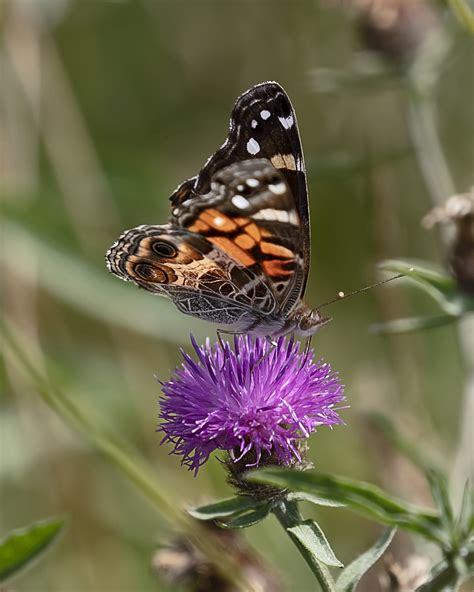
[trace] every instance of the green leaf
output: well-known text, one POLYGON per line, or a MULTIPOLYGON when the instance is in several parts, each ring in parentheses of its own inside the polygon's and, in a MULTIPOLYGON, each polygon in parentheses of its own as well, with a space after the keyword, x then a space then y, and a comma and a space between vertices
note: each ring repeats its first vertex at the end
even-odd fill
POLYGON ((467 539, 474 531, 474 489, 471 485, 469 480, 467 480, 464 489, 458 518, 456 522, 456 531, 460 540, 467 539))
POLYGON ((361 555, 348 565, 341 573, 336 583, 336 592, 353 592, 362 577, 375 563, 383 554, 390 544, 396 531, 396 528, 386 530, 373 547, 361 555))
POLYGON ((448 493, 446 477, 436 470, 431 470, 427 472, 428 481, 430 485, 432 496, 435 503, 440 512, 440 518, 442 521, 447 532, 451 533, 453 531, 454 523, 454 519, 453 512, 448 493))
POLYGON ((456 280, 451 276, 441 267, 430 262, 411 259, 400 260, 396 259, 382 261, 379 265, 379 268, 386 271, 397 273, 401 273, 443 294, 451 294, 457 291, 456 280))
POLYGON ((4 582, 9 578, 16 574, 19 570, 26 567, 51 545, 58 536, 64 525, 64 519, 53 518, 31 524, 25 528, 10 532, 0 543, 0 582, 4 582))
POLYGON ((345 507, 345 504, 332 500, 321 497, 305 492, 290 492, 286 497, 288 501, 296 501, 294 502, 304 501, 309 502, 316 505, 328 507, 345 507))
POLYGON ((447 315, 455 317, 474 310, 474 298, 460 291, 454 278, 445 272, 443 269, 428 262, 415 260, 388 260, 381 263, 379 267, 384 270, 397 273, 401 273, 414 282, 416 286, 424 291, 436 300, 447 315))
POLYGON ((199 520, 212 520, 240 514, 250 509, 254 509, 264 504, 249 497, 237 496, 236 497, 230 498, 214 503, 187 510, 188 514, 199 520))
POLYGON ((247 477, 251 481, 267 484, 296 491, 303 491, 345 504, 354 511, 374 520, 390 526, 396 526, 416 533, 430 540, 446 543, 446 537, 441 527, 441 523, 438 516, 425 510, 420 509, 390 496, 374 485, 341 477, 322 474, 312 471, 300 471, 288 469, 267 467, 267 468, 250 472, 247 477))
MULTIPOLYGON (((417 588, 415 592, 444 592, 458 590, 461 578, 457 568, 453 563, 444 560, 434 567, 431 571, 429 580, 417 588)), ((468 552, 462 559, 469 573, 473 574, 474 564, 474 550, 468 552)))
POLYGON ((456 321, 460 318, 460 315, 444 314, 440 315, 420 317, 403 318, 377 324, 372 324, 369 329, 372 333, 380 335, 385 334, 398 334, 417 331, 434 328, 450 324, 456 321))
POLYGON ((323 531, 315 521, 311 520, 306 520, 296 525, 286 528, 288 532, 319 561, 329 566, 340 567, 344 565, 337 559, 323 531))
POLYGON ((255 508, 253 511, 247 512, 228 522, 224 522, 218 521, 218 525, 223 528, 232 529, 240 529, 249 527, 259 523, 267 517, 272 507, 270 503, 264 503, 255 508))

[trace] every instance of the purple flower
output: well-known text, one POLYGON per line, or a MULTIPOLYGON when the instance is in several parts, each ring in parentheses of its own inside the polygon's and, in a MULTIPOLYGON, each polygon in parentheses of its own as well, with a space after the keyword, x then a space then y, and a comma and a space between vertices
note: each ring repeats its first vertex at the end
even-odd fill
POLYGON ((344 401, 343 386, 327 362, 313 362, 313 351, 302 353, 297 342, 280 337, 275 348, 264 338, 253 339, 248 336, 235 336, 233 351, 227 342, 223 350, 220 342, 211 346, 209 340, 201 347, 191 338, 198 360, 194 360, 183 351, 184 362, 171 380, 162 383, 163 389, 160 417, 162 421, 159 430, 165 433, 163 440, 175 444, 172 452, 183 456, 182 463, 196 472, 215 449, 228 451, 232 461, 236 463, 245 457, 254 459, 245 466, 259 465, 262 455, 270 456, 278 464, 289 465, 301 460, 297 442, 306 438, 319 426, 343 423, 337 412, 337 405, 344 401))

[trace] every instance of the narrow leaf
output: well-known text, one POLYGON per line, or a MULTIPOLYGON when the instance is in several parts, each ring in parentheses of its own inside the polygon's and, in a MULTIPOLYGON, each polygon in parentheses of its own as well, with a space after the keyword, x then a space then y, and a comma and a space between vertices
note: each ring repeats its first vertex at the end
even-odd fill
POLYGON ((232 498, 227 499, 214 503, 187 510, 188 514, 199 520, 211 520, 231 516, 235 514, 240 514, 250 509, 256 508, 257 506, 262 505, 262 502, 258 502, 249 497, 237 496, 232 498))
POLYGON ((287 495, 288 501, 297 501, 295 502, 304 501, 309 502, 316 505, 328 507, 345 507, 345 504, 337 501, 331 500, 321 497, 305 492, 292 492, 287 495))
POLYGON ((375 563, 383 554, 390 544, 396 531, 396 527, 392 529, 387 529, 375 544, 374 546, 350 563, 341 573, 336 583, 336 592, 353 592, 362 577, 375 563))
POLYGON ((445 528, 448 532, 453 530, 454 520, 452 507, 449 498, 446 479, 439 471, 431 470, 427 474, 433 499, 440 512, 440 517, 444 524, 445 528))
POLYGON ((467 480, 464 487, 460 510, 456 525, 456 530, 461 540, 468 537, 470 533, 474 533, 474 488, 472 488, 469 480, 467 480))
POLYGON ((259 523, 267 517, 271 509, 271 504, 265 503, 267 504, 260 504, 260 506, 256 508, 252 511, 245 513, 232 520, 228 522, 223 522, 219 521, 217 524, 223 528, 234 529, 238 529, 247 528, 254 525, 259 523))
POLYGON ((474 298, 460 291, 458 287, 455 279, 437 266, 424 261, 396 260, 390 260, 382 263, 380 267, 385 270, 393 272, 402 273, 412 280, 418 288, 420 288, 436 300, 448 315, 459 316, 464 313, 474 310, 474 298))
POLYGON ((0 543, 0 582, 4 582, 15 574, 21 569, 26 567, 42 553, 58 536, 64 525, 64 519, 53 518, 46 520, 34 523, 24 528, 10 532, 0 543))
POLYGON ((303 491, 345 504, 351 509, 372 519, 390 526, 395 526, 418 533, 428 539, 438 542, 445 542, 445 536, 438 516, 390 496, 378 487, 367 483, 336 476, 321 474, 314 471, 297 471, 288 469, 268 468, 250 472, 247 478, 252 481, 289 489, 295 491, 303 491))
POLYGON ((417 260, 402 260, 394 259, 392 260, 386 260, 380 263, 379 267, 384 270, 392 272, 401 273, 419 282, 425 283, 443 294, 451 294, 456 291, 456 283, 453 277, 446 273, 444 269, 429 262, 417 260))
MULTIPOLYGON (((449 590, 457 590, 459 586, 459 574, 453 562, 448 562, 444 560, 432 569, 429 580, 417 588, 415 592, 446 592, 449 590)), ((470 551, 463 557, 463 561, 470 573, 472 574, 474 569, 474 551, 470 551)))
POLYGON ((312 520, 306 520, 292 527, 287 528, 287 531, 310 553, 319 561, 329 566, 340 567, 344 565, 337 559, 324 533, 317 523, 312 520))
POLYGON ((386 334, 398 334, 434 328, 450 324, 458 320, 460 315, 446 314, 440 315, 396 319, 382 323, 375 323, 370 326, 370 331, 375 334, 381 335, 386 334))

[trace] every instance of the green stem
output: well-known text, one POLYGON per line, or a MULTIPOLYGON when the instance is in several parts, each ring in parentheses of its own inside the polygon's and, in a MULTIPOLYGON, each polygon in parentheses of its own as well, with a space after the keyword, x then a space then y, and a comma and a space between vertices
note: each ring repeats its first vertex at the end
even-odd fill
POLYGON ((299 510, 297 502, 285 500, 280 502, 274 507, 273 512, 276 517, 298 549, 315 576, 319 583, 323 592, 335 592, 335 583, 327 567, 315 558, 288 529, 301 523, 303 519, 299 510))

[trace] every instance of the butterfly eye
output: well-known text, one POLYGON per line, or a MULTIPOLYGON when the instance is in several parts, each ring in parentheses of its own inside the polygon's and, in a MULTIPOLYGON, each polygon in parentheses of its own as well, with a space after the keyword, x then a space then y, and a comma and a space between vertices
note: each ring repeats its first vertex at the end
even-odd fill
POLYGON ((155 241, 152 245, 152 249, 155 254, 161 257, 170 258, 174 258, 177 252, 175 246, 167 242, 161 240, 159 241, 155 241))
POLYGON ((159 283, 166 283, 167 279, 166 274, 161 270, 151 265, 144 263, 138 263, 134 268, 135 273, 144 281, 159 283))

